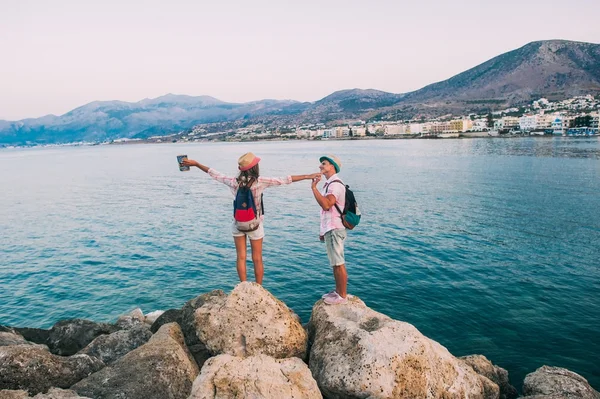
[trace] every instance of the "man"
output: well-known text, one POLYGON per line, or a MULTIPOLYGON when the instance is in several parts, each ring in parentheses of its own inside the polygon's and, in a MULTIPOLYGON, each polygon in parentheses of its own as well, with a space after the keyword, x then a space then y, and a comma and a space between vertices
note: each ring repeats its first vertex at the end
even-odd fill
POLYGON ((336 286, 335 290, 323 295, 325 303, 332 305, 347 303, 347 275, 344 256, 344 242, 347 233, 343 224, 340 211, 344 209, 346 187, 337 175, 341 168, 341 162, 338 157, 330 155, 320 157, 320 172, 326 179, 322 192, 318 191, 317 184, 321 179, 321 175, 312 180, 312 190, 317 203, 321 206, 320 217, 320 238, 325 241, 328 258, 333 270, 336 286))

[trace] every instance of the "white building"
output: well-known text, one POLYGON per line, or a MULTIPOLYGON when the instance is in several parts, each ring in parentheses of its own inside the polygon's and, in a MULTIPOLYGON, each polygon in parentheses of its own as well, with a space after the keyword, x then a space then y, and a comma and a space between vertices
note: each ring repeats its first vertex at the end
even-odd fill
POLYGON ((364 137, 366 134, 366 128, 364 127, 353 127, 352 129, 352 133, 354 137, 364 137))
POLYGON ((592 127, 599 128, 600 126, 600 113, 596 113, 591 113, 592 119, 592 127))
POLYGON ((547 129, 551 128, 552 124, 552 123, 555 118, 553 115, 549 114, 539 114, 541 115, 536 115, 537 119, 537 128, 540 129, 547 129))
POLYGON ((385 125, 384 128, 384 135, 402 135, 406 133, 406 125, 385 125))
POLYGON ((472 131, 486 131, 489 129, 487 119, 485 118, 481 118, 473 121, 472 131))
POLYGON ((515 117, 512 117, 506 116, 496 121, 495 120, 494 127, 496 130, 511 130, 519 126, 519 118, 515 117))
POLYGON ((413 123, 408 126, 409 132, 411 134, 420 134, 424 133, 424 128, 425 124, 421 123, 413 123))
POLYGON ((522 116, 519 120, 519 127, 521 131, 532 131, 536 129, 537 129, 538 125, 537 126, 538 120, 537 115, 524 115, 526 116, 522 116))
POLYGON ((564 134, 565 129, 569 126, 565 126, 565 122, 562 116, 560 115, 555 115, 554 119, 551 125, 552 131, 553 129, 553 134, 564 134))
POLYGON ((334 129, 323 129, 322 132, 322 137, 325 138, 332 138, 336 137, 335 134, 336 134, 334 129))

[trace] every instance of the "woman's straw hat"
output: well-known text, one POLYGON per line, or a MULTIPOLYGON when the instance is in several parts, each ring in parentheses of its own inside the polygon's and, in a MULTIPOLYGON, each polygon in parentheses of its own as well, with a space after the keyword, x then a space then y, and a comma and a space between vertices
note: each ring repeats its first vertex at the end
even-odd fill
POLYGON ((261 159, 250 152, 247 153, 242 155, 238 160, 239 170, 242 171, 246 171, 258 164, 261 159))

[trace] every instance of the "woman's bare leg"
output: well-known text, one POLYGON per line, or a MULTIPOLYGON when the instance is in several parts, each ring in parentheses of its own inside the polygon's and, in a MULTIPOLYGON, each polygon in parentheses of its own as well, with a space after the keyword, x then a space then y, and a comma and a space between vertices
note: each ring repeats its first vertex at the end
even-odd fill
POLYGON ((255 278, 257 283, 262 285, 263 278, 264 272, 264 268, 262 256, 262 250, 263 238, 256 240, 250 240, 251 249, 252 253, 252 258, 254 266, 254 270, 255 278))
POLYGON ((239 278, 241 282, 245 282, 247 278, 246 269, 247 247, 246 240, 246 235, 238 237, 234 235, 234 241, 236 249, 237 257, 236 265, 239 278))

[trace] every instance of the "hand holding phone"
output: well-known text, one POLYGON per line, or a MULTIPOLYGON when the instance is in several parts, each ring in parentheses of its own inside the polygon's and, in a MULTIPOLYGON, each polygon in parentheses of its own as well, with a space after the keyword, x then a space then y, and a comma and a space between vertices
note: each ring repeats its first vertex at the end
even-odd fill
POLYGON ((178 154, 177 159, 179 166, 179 170, 182 171, 189 171, 191 167, 183 165, 183 160, 187 160, 188 159, 187 155, 179 155, 178 154))

